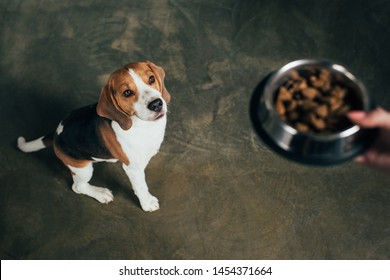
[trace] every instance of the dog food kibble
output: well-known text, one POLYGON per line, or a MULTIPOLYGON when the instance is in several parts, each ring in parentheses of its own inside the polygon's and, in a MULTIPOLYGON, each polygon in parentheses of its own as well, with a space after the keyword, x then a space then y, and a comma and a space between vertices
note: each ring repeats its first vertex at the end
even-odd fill
POLYGON ((347 113, 352 110, 361 109, 361 104, 353 94, 349 88, 342 85, 336 81, 328 70, 323 69, 318 71, 304 71, 300 72, 293 70, 290 74, 288 81, 277 90, 275 103, 278 114, 282 120, 302 132, 312 132, 321 133, 338 132, 352 125, 346 116, 347 113))

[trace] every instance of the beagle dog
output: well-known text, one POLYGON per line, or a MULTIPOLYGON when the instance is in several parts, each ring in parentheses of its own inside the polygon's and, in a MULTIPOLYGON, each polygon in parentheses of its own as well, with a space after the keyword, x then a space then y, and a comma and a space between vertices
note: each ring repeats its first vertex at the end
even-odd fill
POLYGON ((149 161, 158 151, 164 137, 167 119, 167 105, 170 100, 170 95, 164 84, 165 73, 162 68, 150 62, 138 62, 128 64, 112 73, 102 90, 98 103, 87 106, 73 111, 59 124, 56 131, 27 143, 22 136, 17 139, 18 148, 24 152, 31 152, 52 146, 57 157, 70 169, 73 180, 72 188, 75 193, 88 195, 102 203, 110 203, 113 199, 112 192, 108 189, 94 186, 89 183, 92 176, 94 163, 103 161, 110 162, 120 161, 128 177, 144 211, 154 211, 159 209, 159 203, 157 198, 150 194, 145 178, 144 171, 149 161))

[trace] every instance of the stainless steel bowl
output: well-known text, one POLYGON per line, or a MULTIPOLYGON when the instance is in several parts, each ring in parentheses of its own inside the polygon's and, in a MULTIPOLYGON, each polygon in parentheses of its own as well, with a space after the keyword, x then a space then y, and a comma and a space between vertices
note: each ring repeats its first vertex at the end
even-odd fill
POLYGON ((327 165, 339 163, 351 159, 364 151, 372 142, 375 136, 375 131, 365 129, 353 124, 341 131, 329 133, 318 133, 310 132, 304 133, 299 131, 281 119, 276 111, 275 101, 277 90, 290 79, 291 71, 318 71, 322 69, 327 69, 334 81, 347 87, 360 101, 361 109, 365 111, 369 111, 373 109, 373 103, 364 85, 359 79, 343 66, 329 61, 321 60, 309 60, 305 59, 291 62, 281 68, 277 71, 271 74, 259 84, 252 98, 251 109, 252 120, 256 130, 261 138, 275 151, 285 157, 298 162, 314 165, 327 165))

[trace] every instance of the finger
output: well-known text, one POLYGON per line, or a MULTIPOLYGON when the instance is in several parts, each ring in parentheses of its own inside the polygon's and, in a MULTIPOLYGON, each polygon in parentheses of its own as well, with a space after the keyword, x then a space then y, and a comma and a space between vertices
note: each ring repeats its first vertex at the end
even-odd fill
POLYGON ((390 174, 390 155, 388 154, 378 153, 378 152, 374 150, 370 150, 366 152, 366 153, 355 158, 354 161, 360 164, 364 164, 365 165, 390 174))
POLYGON ((380 127, 381 128, 390 129, 390 113, 381 108, 378 108, 373 111, 369 113, 367 113, 363 111, 353 111, 348 114, 348 116, 351 120, 352 121, 360 126, 368 128, 380 127))
POLYGON ((361 156, 356 156, 358 157, 354 158, 354 162, 362 164, 366 162, 365 156, 363 155, 359 155, 361 156))
POLYGON ((352 111, 348 113, 348 117, 354 122, 360 122, 365 118, 366 118, 368 114, 364 111, 352 111))

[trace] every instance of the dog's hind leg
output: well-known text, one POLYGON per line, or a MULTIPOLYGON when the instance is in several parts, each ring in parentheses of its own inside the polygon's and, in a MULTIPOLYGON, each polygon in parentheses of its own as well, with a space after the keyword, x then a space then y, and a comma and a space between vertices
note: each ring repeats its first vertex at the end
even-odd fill
POLYGON ((86 166, 82 167, 76 167, 68 166, 71 171, 73 179, 73 183, 72 187, 73 191, 79 194, 84 194, 93 198, 97 200, 102 203, 108 203, 113 201, 113 197, 112 192, 108 189, 94 186, 89 184, 90 179, 91 180, 93 172, 93 165, 90 161, 86 166))

